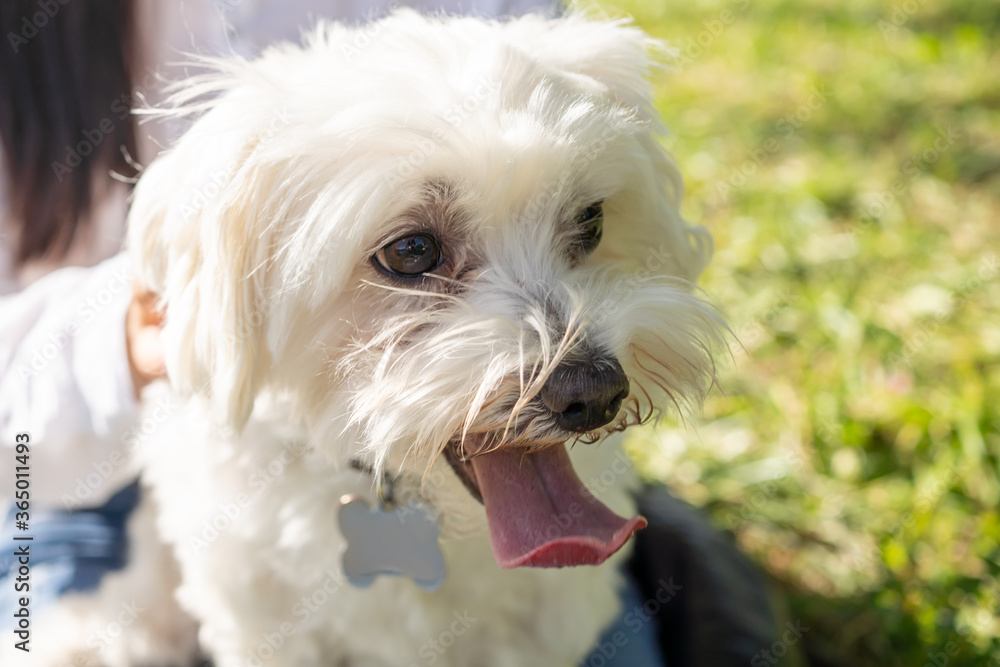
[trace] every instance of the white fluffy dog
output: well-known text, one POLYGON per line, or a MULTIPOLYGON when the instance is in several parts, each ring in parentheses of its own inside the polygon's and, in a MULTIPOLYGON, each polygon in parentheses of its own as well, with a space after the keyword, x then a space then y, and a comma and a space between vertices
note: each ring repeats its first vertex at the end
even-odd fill
POLYGON ((142 279, 162 297, 166 318, 162 335, 171 387, 151 387, 183 404, 139 452, 148 501, 132 523, 154 521, 173 559, 155 553, 153 535, 139 536, 130 568, 108 577, 98 595, 113 611, 136 599, 134 618, 115 639, 93 641, 95 619, 85 597, 66 601, 89 625, 75 636, 106 665, 189 661, 195 638, 217 667, 333 665, 576 666, 620 610, 622 547, 645 520, 634 515, 634 476, 620 450, 619 432, 669 406, 698 403, 714 378, 712 350, 724 325, 691 285, 712 253, 709 234, 680 218, 681 178, 656 138, 661 129, 646 79, 659 46, 634 27, 572 14, 554 21, 532 16, 500 23, 467 18, 428 18, 402 10, 368 27, 321 24, 301 46, 279 45, 255 60, 214 63, 215 73, 187 81, 178 98, 185 112, 200 116, 186 135, 141 176, 130 217, 129 244, 142 279), (350 537, 344 516, 353 496, 372 510, 350 537))

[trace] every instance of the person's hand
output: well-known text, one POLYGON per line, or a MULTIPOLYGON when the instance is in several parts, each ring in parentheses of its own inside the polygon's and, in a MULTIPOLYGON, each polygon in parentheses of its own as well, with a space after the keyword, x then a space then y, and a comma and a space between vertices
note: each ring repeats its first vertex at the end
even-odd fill
POLYGON ((133 298, 126 315, 126 343, 128 360, 136 396, 139 397, 143 388, 151 382, 166 375, 163 351, 160 335, 163 322, 163 316, 160 310, 157 296, 136 281, 133 285, 133 298))

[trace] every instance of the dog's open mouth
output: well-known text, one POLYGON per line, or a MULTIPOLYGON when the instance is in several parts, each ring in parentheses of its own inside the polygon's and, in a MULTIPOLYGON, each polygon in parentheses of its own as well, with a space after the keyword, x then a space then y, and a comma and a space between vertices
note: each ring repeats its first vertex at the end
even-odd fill
POLYGON ((627 520, 617 515, 591 494, 576 474, 564 443, 533 452, 522 449, 502 448, 463 460, 453 443, 444 450, 446 458, 471 493, 485 505, 494 557, 501 568, 529 567, 558 567, 600 564, 622 547, 635 532, 645 527, 647 522, 641 515, 627 520))

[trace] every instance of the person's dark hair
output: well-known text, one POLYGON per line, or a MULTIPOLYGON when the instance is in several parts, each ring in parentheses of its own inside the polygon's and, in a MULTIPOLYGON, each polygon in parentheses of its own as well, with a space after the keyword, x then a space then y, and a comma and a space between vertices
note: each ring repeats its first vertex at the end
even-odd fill
POLYGON ((90 214, 107 192, 112 170, 127 176, 134 173, 122 151, 135 156, 135 131, 132 116, 128 112, 136 43, 133 0, 70 0, 1 0, 0 5, 0 137, 6 181, 7 210, 1 212, 16 229, 19 244, 14 255, 18 265, 35 258, 64 255, 81 229, 88 224, 90 214))

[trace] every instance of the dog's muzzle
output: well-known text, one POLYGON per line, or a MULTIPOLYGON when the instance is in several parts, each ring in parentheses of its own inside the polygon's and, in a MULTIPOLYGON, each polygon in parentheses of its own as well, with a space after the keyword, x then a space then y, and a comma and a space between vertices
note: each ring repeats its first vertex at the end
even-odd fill
MULTIPOLYGON (((625 544, 633 533, 647 525, 641 515, 628 520, 617 515, 592 495, 576 474, 564 442, 503 444, 496 442, 504 436, 495 430, 466 436, 463 442, 453 441, 444 449, 445 458, 471 494, 485 506, 495 559, 500 567, 559 567, 602 563, 625 544)), ((588 433, 613 422, 629 392, 629 382, 617 359, 604 357, 595 362, 562 362, 550 375, 541 389, 539 398, 563 432, 588 433)))

